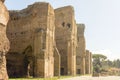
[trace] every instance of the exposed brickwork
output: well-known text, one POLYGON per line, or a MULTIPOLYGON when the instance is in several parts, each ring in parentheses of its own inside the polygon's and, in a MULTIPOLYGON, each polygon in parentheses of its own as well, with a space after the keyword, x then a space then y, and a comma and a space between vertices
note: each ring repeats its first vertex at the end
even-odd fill
POLYGON ((85 25, 83 24, 77 24, 77 45, 78 43, 77 47, 76 60, 76 66, 77 74, 83 74, 84 76, 85 72, 85 57, 86 53, 85 55, 86 52, 85 47, 86 47, 85 43, 85 39, 84 35, 85 25))
POLYGON ((75 75, 76 73, 76 49, 77 43, 76 45, 77 33, 77 28, 76 23, 74 17, 74 12, 73 7, 69 6, 65 6, 67 7, 63 7, 61 8, 55 9, 55 27, 56 25, 55 31, 55 35, 56 45, 60 53, 61 57, 61 75, 75 75))
POLYGON ((5 55, 9 49, 9 54, 6 55, 7 57, 7 67, 8 73, 10 77, 27 77, 31 76, 36 77, 50 77, 64 75, 70 75, 83 74, 83 76, 86 72, 88 74, 92 73, 92 56, 91 52, 85 50, 86 45, 85 44, 85 39, 84 35, 85 25, 83 24, 76 24, 75 18, 74 15, 74 11, 73 7, 69 6, 62 7, 54 10, 50 4, 49 3, 41 2, 35 3, 22 10, 18 11, 9 11, 9 15, 7 10, 3 4, 4 0, 0 0, 0 10, 3 12, 0 12, 0 61, 3 61, 0 66, 0 71, 1 71, 0 75, 0 79, 4 77, 4 78, 8 79, 6 69, 6 62, 5 55), (7 36, 6 35, 6 27, 8 21, 7 36), (9 48, 9 40, 10 42, 10 51, 9 48), (10 18, 9 22, 8 22, 9 17, 10 14, 10 18), (8 35, 8 40, 7 38, 8 35))
POLYGON ((54 20, 55 20, 54 13, 54 9, 49 5, 51 4, 47 3, 40 2, 32 5, 29 5, 28 8, 24 9, 20 11, 10 11, 10 20, 8 24, 7 34, 11 44, 9 54, 8 56, 7 54, 8 67, 8 71, 9 75, 12 75, 9 77, 23 77, 27 76, 42 77, 53 77, 54 73, 54 47, 53 47, 55 43, 54 42, 54 33, 55 29, 54 20), (17 58, 14 58, 11 56, 10 55, 12 55, 17 58), (13 64, 14 61, 17 64, 13 64), (16 59, 21 58, 18 60, 16 59), (21 72, 22 71, 24 72, 21 72))
POLYGON ((5 1, 1 0, 0 1, 0 80, 8 80, 7 70, 6 69, 6 59, 5 55, 6 55, 9 49, 9 42, 7 38, 6 31, 7 26, 6 28, 6 26, 8 22, 9 18, 9 14, 3 2, 5 1))

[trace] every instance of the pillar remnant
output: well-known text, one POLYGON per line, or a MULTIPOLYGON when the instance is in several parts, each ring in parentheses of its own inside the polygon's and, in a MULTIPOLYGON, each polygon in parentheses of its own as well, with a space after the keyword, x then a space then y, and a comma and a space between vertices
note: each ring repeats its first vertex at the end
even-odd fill
POLYGON ((61 65, 60 72, 61 70, 61 75, 75 75, 76 73, 76 54, 77 38, 77 28, 76 23, 74 17, 74 12, 73 7, 69 6, 65 6, 67 7, 63 7, 61 8, 55 9, 55 34, 56 45, 61 56, 61 65))
POLYGON ((90 57, 91 56, 89 50, 86 50, 86 51, 85 64, 86 74, 90 74, 91 72, 91 65, 90 60, 91 62, 90 57))
POLYGON ((77 47, 76 60, 76 68, 77 74, 81 74, 84 75, 85 73, 85 59, 86 53, 85 55, 86 52, 85 47, 86 47, 85 43, 85 39, 84 35, 85 25, 83 24, 77 24, 77 45, 78 43, 77 47))

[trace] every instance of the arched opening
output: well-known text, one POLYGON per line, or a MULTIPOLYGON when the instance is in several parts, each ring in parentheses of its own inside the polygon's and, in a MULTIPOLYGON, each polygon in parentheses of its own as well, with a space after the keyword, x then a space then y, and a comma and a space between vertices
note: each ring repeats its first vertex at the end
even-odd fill
POLYGON ((34 68, 33 64, 34 66, 33 62, 34 64, 34 59, 32 47, 30 46, 29 46, 24 50, 23 54, 25 55, 24 60, 24 68, 26 76, 27 77, 34 76, 34 68))

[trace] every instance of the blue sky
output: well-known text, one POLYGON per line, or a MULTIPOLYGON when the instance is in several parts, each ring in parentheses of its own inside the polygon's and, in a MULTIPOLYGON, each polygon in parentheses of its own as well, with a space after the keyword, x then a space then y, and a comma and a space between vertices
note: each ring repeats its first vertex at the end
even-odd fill
POLYGON ((94 53, 100 53, 104 54, 108 56, 108 58, 113 59, 120 58, 120 35, 119 37, 120 33, 120 0, 6 0, 5 4, 9 10, 18 10, 28 7, 26 6, 32 4, 37 1, 41 1, 48 2, 53 6, 53 8, 63 7, 62 6, 72 5, 74 7, 75 11, 75 16, 77 23, 84 23, 86 26, 85 32, 86 44, 86 49, 88 49, 94 53))

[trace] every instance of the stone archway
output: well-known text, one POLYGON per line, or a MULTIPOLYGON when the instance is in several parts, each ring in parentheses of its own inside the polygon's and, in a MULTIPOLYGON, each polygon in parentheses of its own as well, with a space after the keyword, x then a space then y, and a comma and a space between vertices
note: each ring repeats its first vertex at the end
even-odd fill
POLYGON ((25 57, 24 58, 24 68, 26 77, 34 76, 34 65, 33 67, 34 63, 33 65, 34 61, 34 59, 32 47, 30 46, 28 46, 24 51, 23 53, 25 57))

